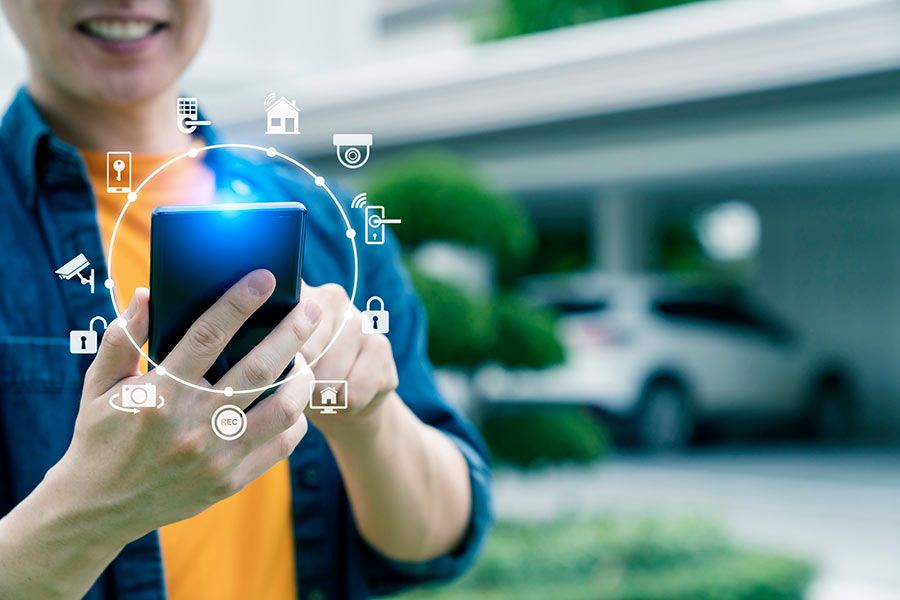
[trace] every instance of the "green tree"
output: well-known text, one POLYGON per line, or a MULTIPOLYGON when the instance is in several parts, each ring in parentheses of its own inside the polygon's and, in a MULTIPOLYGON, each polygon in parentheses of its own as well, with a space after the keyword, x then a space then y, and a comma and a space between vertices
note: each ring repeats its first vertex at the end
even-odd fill
POLYGON ((646 12, 697 1, 698 0, 499 0, 489 15, 486 39, 497 39, 550 30, 605 19, 646 12))

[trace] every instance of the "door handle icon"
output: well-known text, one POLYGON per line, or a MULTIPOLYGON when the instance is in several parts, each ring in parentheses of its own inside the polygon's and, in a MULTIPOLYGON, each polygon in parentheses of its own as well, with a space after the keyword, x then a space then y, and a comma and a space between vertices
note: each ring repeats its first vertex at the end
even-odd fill
POLYGON ((385 217, 385 210, 384 206, 374 206, 370 205, 365 207, 366 215, 365 227, 366 229, 365 243, 369 245, 381 245, 385 243, 385 224, 399 224, 403 221, 400 219, 389 219, 385 217))

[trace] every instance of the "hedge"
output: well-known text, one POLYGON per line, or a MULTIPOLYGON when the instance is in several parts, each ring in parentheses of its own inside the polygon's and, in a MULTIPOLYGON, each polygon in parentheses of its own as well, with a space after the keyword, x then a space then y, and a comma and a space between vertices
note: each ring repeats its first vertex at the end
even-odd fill
POLYGON ((406 600, 543 600, 550 598, 566 600, 801 600, 815 571, 807 562, 781 554, 740 546, 709 522, 692 519, 669 520, 607 517, 535 524, 502 523, 497 526, 481 558, 469 574, 450 587, 420 590, 403 596, 406 600))

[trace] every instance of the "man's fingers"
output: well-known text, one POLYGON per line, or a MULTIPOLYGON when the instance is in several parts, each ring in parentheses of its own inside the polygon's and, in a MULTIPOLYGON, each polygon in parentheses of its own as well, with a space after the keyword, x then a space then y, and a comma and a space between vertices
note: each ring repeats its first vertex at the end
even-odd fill
MULTIPOLYGON (((322 309, 316 301, 304 299, 252 350, 224 375, 216 385, 216 389, 232 388, 236 390, 255 389, 267 386, 278 378, 306 341, 312 335, 320 321, 322 314, 322 309)), ((245 409, 260 393, 237 393, 233 399, 234 403, 245 409)))
POLYGON ((308 385, 313 376, 301 354, 297 359, 288 377, 289 381, 281 385, 277 392, 262 401, 247 413, 247 433, 241 438, 247 452, 260 446, 292 427, 302 419, 310 397, 308 385))
POLYGON ((317 358, 331 341, 339 324, 335 319, 343 318, 343 312, 337 313, 334 311, 325 311, 319 324, 308 339, 305 341, 300 350, 306 361, 311 361, 317 358))
POLYGON ((319 326, 310 338, 305 343, 301 351, 307 361, 312 361, 325 351, 334 338, 334 334, 344 321, 349 310, 351 315, 356 312, 344 288, 336 284, 331 283, 320 286, 311 286, 304 283, 302 295, 306 298, 313 298, 324 308, 324 315, 319 326))
POLYGON ((280 461, 290 456, 296 447, 306 434, 308 430, 308 419, 302 415, 294 424, 263 443, 244 458, 235 472, 235 479, 240 487, 246 486, 280 461))
MULTIPOLYGON (((314 371, 318 379, 329 380, 346 380, 349 372, 358 359, 358 355, 362 348, 364 339, 371 337, 361 332, 359 313, 355 312, 353 317, 344 323, 344 327, 334 346, 328 350, 314 366, 314 371)), ((329 332, 330 338, 324 342, 323 347, 332 340, 341 322, 338 323, 334 330, 329 332)), ((308 361, 314 360, 318 354, 311 356, 306 355, 307 348, 304 348, 304 354, 308 361)))
POLYGON ((102 339, 98 352, 85 377, 85 397, 93 397, 101 395, 122 379, 138 374, 140 353, 127 337, 129 333, 139 347, 144 344, 148 336, 149 314, 149 291, 145 288, 137 288, 128 306, 122 316, 126 321, 124 330, 116 320, 110 323, 102 339))
POLYGON ((164 367, 184 379, 193 380, 201 378, 213 364, 233 336, 249 317, 268 300, 275 286, 275 278, 269 271, 260 269, 252 272, 244 277, 227 291, 223 296, 196 321, 163 362, 164 367))
POLYGON ((388 391, 395 390, 400 381, 392 355, 391 344, 385 335, 371 335, 366 338, 359 355, 346 379, 353 382, 353 397, 369 400, 388 391))

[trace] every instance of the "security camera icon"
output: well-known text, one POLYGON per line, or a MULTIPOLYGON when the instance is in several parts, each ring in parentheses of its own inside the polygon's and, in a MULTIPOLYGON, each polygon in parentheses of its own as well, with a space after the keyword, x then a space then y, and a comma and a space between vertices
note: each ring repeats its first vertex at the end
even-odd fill
POLYGON ((79 254, 54 272, 62 280, 70 280, 76 277, 80 280, 81 284, 90 286, 91 294, 95 293, 94 278, 94 270, 92 267, 87 278, 81 273, 90 267, 90 263, 83 253, 79 254))
POLYGON ((373 145, 373 134, 334 134, 333 140, 339 162, 345 167, 351 169, 358 169, 365 165, 369 159, 371 146, 373 145))

